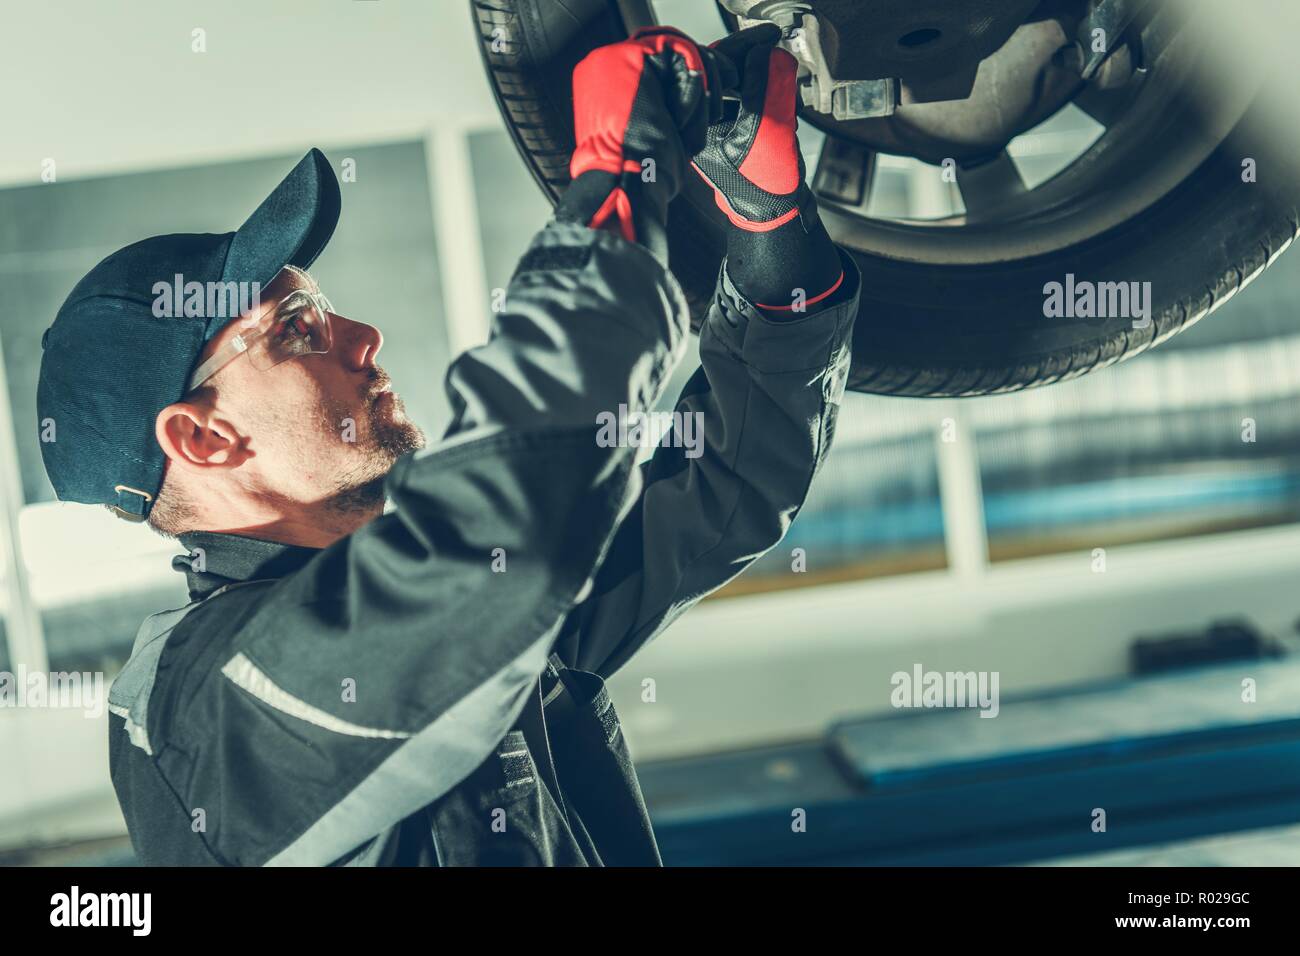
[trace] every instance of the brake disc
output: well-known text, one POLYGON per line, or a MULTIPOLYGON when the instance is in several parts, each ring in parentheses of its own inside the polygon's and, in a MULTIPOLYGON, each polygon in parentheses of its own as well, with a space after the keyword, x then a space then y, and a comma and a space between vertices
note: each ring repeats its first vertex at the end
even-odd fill
MULTIPOLYGON (((1104 16, 1106 25, 1121 23, 1115 9, 1142 0, 975 0, 957 5, 947 0, 721 0, 743 26, 767 20, 783 27, 785 45, 799 61, 805 118, 827 133, 878 151, 939 163, 946 159, 970 166, 997 155, 1012 139, 1050 117, 1080 91, 1085 70, 1098 83, 1117 84, 1131 75, 1136 60, 1121 40, 1122 28, 1107 38, 1103 53, 1093 44, 1081 51, 1075 39, 1092 16, 1104 16)), ((1123 26, 1133 19, 1124 11, 1123 26)))

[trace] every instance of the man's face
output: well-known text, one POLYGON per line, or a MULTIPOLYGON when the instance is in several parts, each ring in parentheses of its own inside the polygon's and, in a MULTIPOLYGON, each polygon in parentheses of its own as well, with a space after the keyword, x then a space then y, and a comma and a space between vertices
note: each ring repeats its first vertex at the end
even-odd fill
MULTIPOLYGON (((382 480, 400 455, 424 446, 424 433, 407 418, 402 400, 391 390, 391 379, 375 361, 384 339, 375 327, 329 312, 332 345, 327 353, 296 355, 269 369, 259 370, 245 353, 234 358, 205 383, 215 389, 214 408, 244 444, 233 456, 248 455, 231 473, 249 493, 293 509, 317 507, 339 513, 377 512, 383 502, 382 480)), ((200 363, 240 333, 245 333, 296 289, 317 291, 313 280, 304 273, 285 268, 261 293, 260 302, 250 313, 228 324, 205 348, 200 363)))

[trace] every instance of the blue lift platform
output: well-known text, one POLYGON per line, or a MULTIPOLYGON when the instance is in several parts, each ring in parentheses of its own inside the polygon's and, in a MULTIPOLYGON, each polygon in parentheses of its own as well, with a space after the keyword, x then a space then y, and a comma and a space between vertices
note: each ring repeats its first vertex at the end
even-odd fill
POLYGON ((749 750, 637 764, 665 865, 1017 865, 1300 822, 1300 659, 1249 660, 1002 701, 996 718, 981 718, 975 709, 900 710, 899 714, 838 722, 822 739, 749 750), (802 833, 793 825, 801 809, 806 828, 802 833), (1105 812, 1105 830, 1095 827, 1099 809, 1105 812))

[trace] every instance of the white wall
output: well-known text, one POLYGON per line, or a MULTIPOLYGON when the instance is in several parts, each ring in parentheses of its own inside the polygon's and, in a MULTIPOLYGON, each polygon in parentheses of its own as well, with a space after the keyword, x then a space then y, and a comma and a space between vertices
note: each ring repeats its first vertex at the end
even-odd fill
POLYGON ((436 122, 496 122, 496 109, 482 69, 468 2, 459 0, 231 0, 213 4, 167 0, 0 0, 0 186, 40 182, 42 160, 53 157, 60 178, 179 166, 299 150, 301 145, 388 141, 420 135, 436 122), (207 53, 191 52, 191 30, 205 29, 207 53), (271 74, 297 73, 297 84, 271 74), (287 98, 281 91, 297 85, 297 93, 287 98))

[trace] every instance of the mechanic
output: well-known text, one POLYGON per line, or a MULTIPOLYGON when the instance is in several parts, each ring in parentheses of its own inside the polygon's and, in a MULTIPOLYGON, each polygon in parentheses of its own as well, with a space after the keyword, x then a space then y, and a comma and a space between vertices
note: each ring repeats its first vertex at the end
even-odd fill
POLYGON ((442 440, 427 446, 376 361, 383 339, 378 329, 335 313, 306 270, 330 239, 340 211, 340 190, 324 155, 313 149, 234 234, 154 236, 110 255, 77 284, 44 337, 37 417, 57 423, 57 440, 41 447, 58 498, 98 504, 180 539, 191 604, 147 618, 110 693, 110 774, 138 857, 144 865, 659 865, 659 851, 604 679, 681 614, 782 540, 827 452, 843 387, 860 275, 827 237, 806 184, 795 132, 795 65, 771 28, 739 34, 708 49, 665 27, 595 51, 574 71, 576 140, 570 188, 519 264, 488 343, 456 358, 445 378, 454 418, 442 440), (701 361, 677 408, 704 416, 704 454, 665 445, 639 466, 636 447, 594 441, 598 414, 622 406, 642 414, 655 404, 689 335, 687 302, 667 266, 667 212, 695 162, 733 225, 717 293, 700 334, 701 361), (259 306, 235 318, 151 315, 155 282, 262 283, 259 306))

